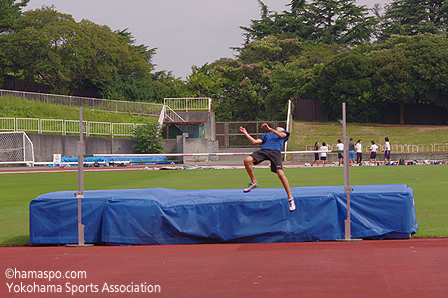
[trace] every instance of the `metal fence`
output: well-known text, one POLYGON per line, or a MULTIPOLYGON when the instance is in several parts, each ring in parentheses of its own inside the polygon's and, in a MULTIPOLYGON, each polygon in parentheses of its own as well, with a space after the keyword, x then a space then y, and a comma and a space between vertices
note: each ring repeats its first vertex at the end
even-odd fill
MULTIPOLYGON (((411 153, 418 153, 429 152, 433 153, 438 152, 448 152, 448 143, 437 143, 435 144, 391 144, 391 152, 400 154, 411 153)), ((363 145, 363 152, 366 153, 370 152, 370 145, 363 145)), ((314 150, 314 145, 306 145, 304 148, 305 150, 310 151, 314 150)), ((378 146, 377 152, 384 152, 384 145, 380 144, 377 144, 378 146)), ((329 150, 336 150, 336 144, 327 144, 329 150)))
POLYGON ((231 147, 240 147, 240 148, 253 146, 247 139, 239 130, 239 126, 244 126, 251 135, 255 138, 257 138, 266 133, 266 130, 262 129, 261 125, 266 122, 272 127, 283 126, 281 127, 286 127, 286 121, 245 121, 243 122, 216 122, 216 138, 218 141, 220 147, 230 148, 231 147))
MULTIPOLYGON (((61 134, 65 135, 70 134, 80 134, 79 127, 79 120, 46 119, 30 118, 0 118, 0 131, 22 131, 43 134, 49 133, 50 134, 61 134)), ((83 133, 88 136, 99 136, 122 137, 132 137, 136 127, 145 124, 123 123, 93 122, 83 121, 84 125, 83 133)))
MULTIPOLYGON (((177 118, 181 117, 174 111, 183 111, 187 112, 202 111, 211 111, 212 98, 164 98, 164 104, 113 100, 93 98, 72 96, 50 94, 29 92, 0 89, 0 96, 12 96, 28 100, 38 101, 50 104, 55 104, 79 107, 82 106, 93 110, 97 110, 106 112, 135 114, 149 116, 154 116, 158 117, 161 126, 166 118, 177 118)), ((184 121, 182 118, 180 121, 184 121)))
POLYGON ((49 94, 28 92, 8 90, 0 89, 0 96, 12 96, 30 100, 38 101, 50 104, 55 104, 79 107, 82 106, 94 110, 98 110, 108 112, 137 114, 141 115, 156 116, 158 117, 161 113, 164 104, 140 102, 113 100, 93 98, 72 96, 49 94))
POLYGON ((172 110, 177 111, 183 111, 187 112, 192 111, 211 111, 211 98, 165 98, 164 101, 164 105, 165 105, 169 106, 172 110))

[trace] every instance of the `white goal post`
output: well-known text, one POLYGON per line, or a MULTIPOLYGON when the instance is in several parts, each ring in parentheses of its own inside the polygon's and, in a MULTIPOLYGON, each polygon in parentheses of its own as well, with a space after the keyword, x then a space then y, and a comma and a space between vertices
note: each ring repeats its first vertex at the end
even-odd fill
POLYGON ((0 132, 0 164, 25 164, 28 166, 34 166, 34 149, 33 144, 25 132, 0 132))

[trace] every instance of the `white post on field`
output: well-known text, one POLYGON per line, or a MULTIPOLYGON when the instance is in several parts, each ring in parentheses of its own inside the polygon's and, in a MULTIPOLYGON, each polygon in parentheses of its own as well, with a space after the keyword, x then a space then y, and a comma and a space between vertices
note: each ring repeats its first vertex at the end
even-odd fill
POLYGON ((363 239, 355 239, 351 238, 351 210, 350 201, 351 197, 352 189, 350 185, 349 162, 349 142, 346 130, 346 102, 342 102, 342 117, 343 135, 344 151, 343 149, 344 165, 344 191, 347 197, 347 217, 345 221, 345 239, 337 239, 343 241, 360 241, 363 239))
MULTIPOLYGON (((290 128, 292 120, 292 116, 291 112, 292 106, 292 102, 290 99, 288 102, 287 123, 286 124, 286 130, 291 133, 291 128, 290 128)), ((286 141, 285 144, 284 151, 287 152, 287 147, 288 141, 286 141)), ((284 159, 286 162, 286 155, 284 155, 284 159)))
POLYGON ((67 246, 75 247, 79 247, 92 246, 92 244, 85 244, 84 230, 85 226, 82 223, 82 200, 84 197, 84 152, 83 129, 84 131, 83 119, 82 106, 80 106, 80 139, 78 143, 78 189, 75 195, 77 199, 78 213, 78 244, 67 244, 67 246))

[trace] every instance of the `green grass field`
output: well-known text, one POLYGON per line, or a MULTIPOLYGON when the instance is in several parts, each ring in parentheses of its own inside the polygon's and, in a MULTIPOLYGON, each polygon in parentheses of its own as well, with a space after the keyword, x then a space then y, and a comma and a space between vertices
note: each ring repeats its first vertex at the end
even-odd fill
MULTIPOLYGON (((427 166, 369 167, 351 167, 351 185, 372 184, 406 184, 412 187, 414 191, 419 229, 415 237, 448 237, 448 166, 444 165, 427 166)), ((29 241, 29 202, 39 195, 53 191, 70 190, 77 190, 77 173, 44 173, 0 174, 0 214, 0 245, 27 245, 29 241)), ((248 178, 244 169, 228 170, 158 171, 145 171, 141 170, 113 172, 85 172, 85 190, 106 189, 149 188, 160 187, 182 189, 245 188, 248 178)), ((292 187, 305 186, 343 185, 343 167, 326 168, 298 168, 285 170, 292 187)), ((256 174, 262 188, 282 187, 276 176, 267 169, 256 169, 256 174)))

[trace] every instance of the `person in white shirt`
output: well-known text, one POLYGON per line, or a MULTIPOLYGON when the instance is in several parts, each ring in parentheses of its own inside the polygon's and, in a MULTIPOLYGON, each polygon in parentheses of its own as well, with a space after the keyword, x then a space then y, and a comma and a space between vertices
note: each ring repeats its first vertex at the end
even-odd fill
POLYGON ((323 165, 324 167, 326 163, 326 159, 328 150, 328 145, 327 147, 326 142, 322 142, 322 146, 320 148, 321 153, 320 154, 320 159, 323 163, 323 165))
POLYGON ((357 165, 362 165, 362 141, 363 140, 359 139, 356 144, 355 146, 356 156, 356 162, 359 164, 357 165))
POLYGON ((390 163, 390 147, 389 138, 387 137, 385 137, 384 155, 384 162, 385 166, 387 161, 388 162, 390 163))
POLYGON ((340 139, 337 140, 337 144, 336 146, 338 151, 341 151, 339 152, 338 153, 338 164, 340 167, 343 163, 344 159, 343 155, 344 145, 341 141, 340 139))
POLYGON ((376 142, 372 140, 371 142, 370 151, 371 149, 370 160, 371 164, 372 162, 376 165, 377 165, 376 154, 376 150, 377 152, 378 146, 374 143, 376 142))

